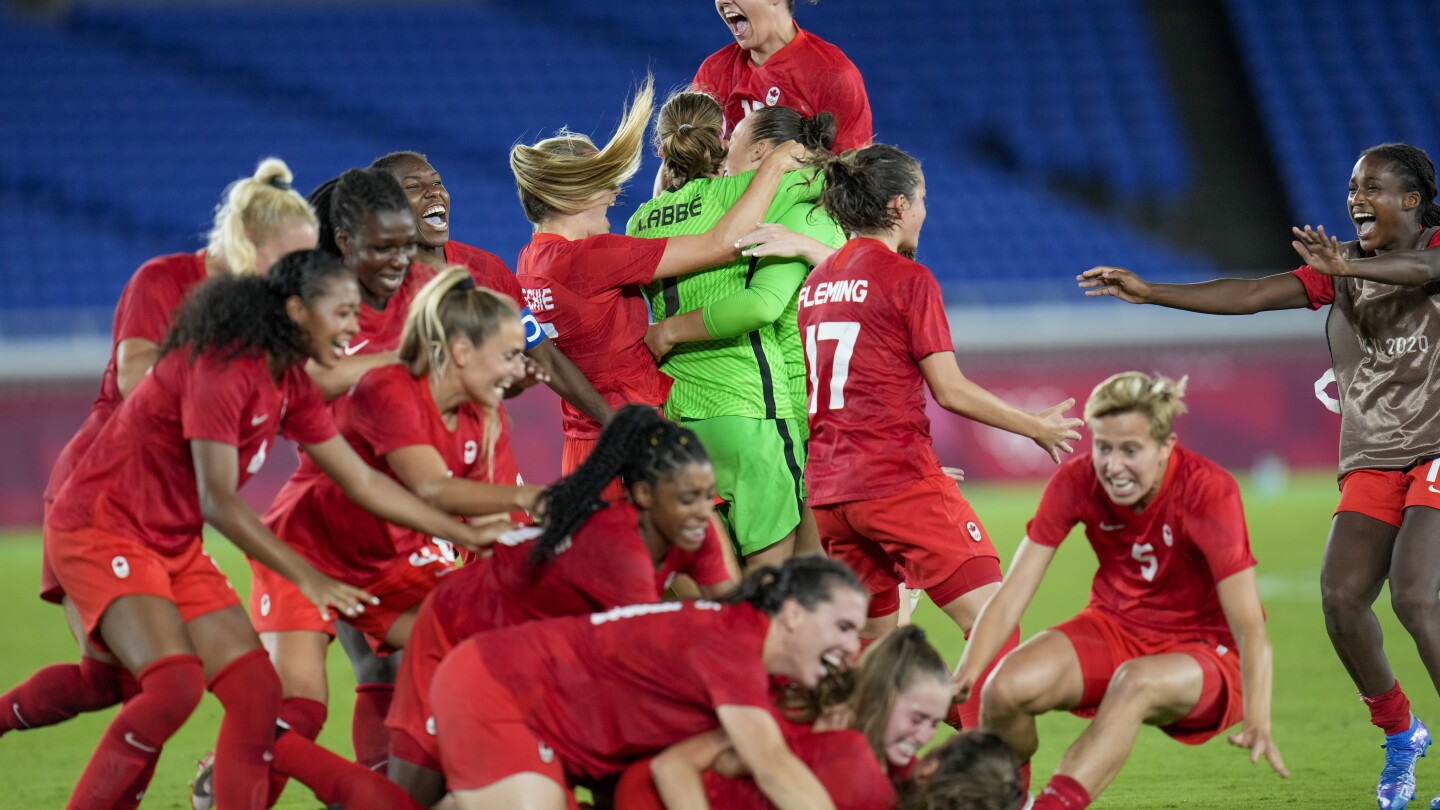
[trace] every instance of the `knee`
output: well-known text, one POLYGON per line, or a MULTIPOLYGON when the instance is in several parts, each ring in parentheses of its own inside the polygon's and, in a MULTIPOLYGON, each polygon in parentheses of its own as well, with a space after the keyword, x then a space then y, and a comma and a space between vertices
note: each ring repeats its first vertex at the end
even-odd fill
POLYGON ((982 725, 989 725, 990 718, 999 719, 1013 716, 1023 712, 1033 697, 1031 689, 1027 688, 1023 674, 1017 666, 1006 660, 1000 664, 983 684, 977 684, 975 688, 980 689, 982 725))
POLYGON ((1392 578, 1391 586, 1392 590, 1391 597, 1392 606, 1397 617, 1407 627, 1433 621, 1440 617, 1440 601, 1434 588, 1428 584, 1392 578))
POLYGON ((1321 587, 1322 610, 1328 622, 1333 624, 1351 621, 1369 611, 1374 599, 1374 589, 1337 577, 1322 576, 1321 587))
POLYGON ((1116 670, 1105 692, 1104 702, 1120 705, 1149 706, 1155 704, 1157 695, 1163 684, 1153 668, 1137 661, 1133 660, 1121 664, 1116 670))

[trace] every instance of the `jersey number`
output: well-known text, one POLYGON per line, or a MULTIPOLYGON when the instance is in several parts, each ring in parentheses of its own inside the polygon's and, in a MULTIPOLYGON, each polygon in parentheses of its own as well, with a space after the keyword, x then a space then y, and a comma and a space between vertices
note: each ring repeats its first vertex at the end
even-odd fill
POLYGON ((1141 564, 1140 571, 1142 577, 1148 582, 1153 581, 1158 568, 1158 560, 1154 552, 1154 546, 1148 543, 1135 543, 1132 547, 1132 558, 1141 564))
POLYGON ((826 322, 809 326, 806 330, 806 352, 810 370, 809 379, 811 391, 808 408, 809 413, 816 414, 820 387, 818 341, 832 340, 837 341, 828 388, 828 410, 840 410, 845 406, 844 388, 848 380, 850 361, 862 326, 857 322, 826 322))

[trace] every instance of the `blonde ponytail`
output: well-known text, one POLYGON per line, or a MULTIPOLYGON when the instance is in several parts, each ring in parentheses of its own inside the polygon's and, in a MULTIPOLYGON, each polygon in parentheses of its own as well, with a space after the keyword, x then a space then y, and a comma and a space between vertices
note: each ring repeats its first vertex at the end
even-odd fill
POLYGON ((318 227, 314 211, 306 200, 291 188, 294 176, 283 160, 272 157, 262 160, 251 177, 235 181, 226 190, 223 202, 217 207, 213 226, 208 235, 207 259, 222 264, 234 275, 249 275, 257 273, 255 243, 269 238, 288 226, 301 222, 318 227))

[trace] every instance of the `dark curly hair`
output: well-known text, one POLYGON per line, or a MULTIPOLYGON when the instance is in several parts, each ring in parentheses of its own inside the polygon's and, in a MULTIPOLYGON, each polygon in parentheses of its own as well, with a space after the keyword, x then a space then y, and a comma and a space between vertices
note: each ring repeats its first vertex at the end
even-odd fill
POLYGON ((161 348, 162 355, 181 347, 189 347, 192 360, 203 352, 218 352, 226 359, 264 353, 284 368, 299 364, 310 356, 310 348, 306 333, 287 315, 286 301, 297 296, 308 308, 329 291, 334 280, 354 276, 337 258, 320 250, 304 250, 287 254, 271 268, 267 276, 218 276, 199 285, 181 306, 161 348))
POLYGON ((923 761, 934 762, 936 767, 930 775, 911 779, 899 785, 900 799, 895 810, 1019 810, 1025 805, 1027 798, 1021 786, 1016 758, 1002 740, 991 732, 964 729, 927 754, 923 761))
MULTIPOLYGON (((354 235, 366 224, 368 218, 374 214, 396 212, 410 216, 411 208, 403 190, 388 169, 368 168, 348 170, 339 176, 323 183, 312 191, 308 199, 317 214, 319 235, 319 248, 336 256, 341 255, 335 235, 340 229, 354 235)), ((393 153, 399 155, 410 153, 393 153)))
POLYGON ((1402 143, 1388 143, 1370 147, 1362 152, 1361 157, 1377 156, 1387 161, 1389 168, 1401 178, 1404 192, 1419 192, 1420 198, 1419 220, 1422 227, 1440 226, 1440 205, 1436 205, 1437 189, 1436 169, 1428 155, 1422 148, 1402 143))
POLYGON ((868 593, 852 570, 840 562, 821 556, 792 557, 779 567, 764 566, 749 572, 739 587, 727 600, 732 604, 747 603, 769 615, 776 615, 787 600, 795 599, 807 610, 813 611, 822 603, 831 601, 834 590, 838 587, 846 587, 868 597, 868 593))
POLYGON ((876 144, 861 149, 849 151, 822 162, 827 185, 818 202, 849 236, 863 232, 887 231, 899 221, 899 213, 889 205, 896 195, 910 199, 922 181, 920 163, 896 147, 885 144, 876 144))
POLYGON ((543 491, 537 502, 537 508, 544 516, 542 532, 530 557, 532 567, 542 565, 556 555, 570 535, 592 514, 607 505, 600 495, 618 475, 626 489, 641 481, 654 485, 663 479, 673 476, 690 464, 709 463, 709 458, 697 436, 691 431, 666 420, 651 406, 632 404, 620 408, 602 431, 592 452, 578 468, 543 491))

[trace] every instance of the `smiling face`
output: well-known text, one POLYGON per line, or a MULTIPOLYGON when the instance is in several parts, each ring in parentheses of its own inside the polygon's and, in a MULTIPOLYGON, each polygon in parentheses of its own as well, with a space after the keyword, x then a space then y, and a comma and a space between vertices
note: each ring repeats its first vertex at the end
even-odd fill
POLYGON ((370 214, 360 228, 353 234, 343 230, 336 230, 336 243, 347 267, 355 273, 360 284, 363 301, 380 310, 403 284, 413 259, 416 247, 416 233, 415 220, 409 211, 378 211, 370 214))
POLYGON ((1137 410, 1093 418, 1089 423, 1093 439, 1092 460, 1096 474, 1107 495, 1115 504, 1138 509, 1143 508, 1158 492, 1177 438, 1173 432, 1161 443, 1151 435, 1149 419, 1145 413, 1137 410))
POLYGON ((321 367, 332 368, 344 355, 344 348, 359 329, 358 318, 360 302, 359 288, 354 277, 349 274, 331 276, 324 292, 308 306, 297 296, 287 300, 286 311, 306 334, 312 359, 321 367))
POLYGON ((646 510, 649 523, 667 545, 692 553, 701 549, 714 508, 715 478, 713 467, 708 463, 689 463, 672 476, 660 479, 653 487, 648 481, 637 481, 631 488, 631 497, 639 508, 646 510))
POLYGON ((509 386, 525 375, 524 343, 524 330, 518 317, 507 317, 498 326, 495 332, 489 335, 480 346, 475 346, 467 336, 457 336, 450 341, 451 360, 458 370, 460 383, 470 401, 486 407, 496 407, 501 403, 509 386))
POLYGON ((926 675, 917 675, 909 685, 895 697, 894 702, 884 735, 884 750, 887 761, 892 767, 901 768, 911 763, 919 749, 929 743, 936 729, 949 710, 951 695, 949 683, 926 675))
POLYGON ((765 156, 774 146, 768 142, 752 142, 749 135, 750 129, 748 116, 736 124, 731 133, 726 156, 722 166, 722 174, 729 176, 756 169, 765 156))
POLYGON ((716 10, 729 29, 737 44, 742 50, 751 51, 761 48, 775 40, 781 38, 793 28, 793 19, 785 0, 716 0, 716 10))
POLYGON ((401 159, 392 166, 391 173, 400 184, 411 206, 416 224, 419 244, 427 249, 443 248, 449 239, 450 196, 438 172, 426 161, 418 157, 406 157, 401 159))
POLYGON ((799 601, 792 599, 785 601, 775 619, 788 634, 783 659, 771 674, 784 675, 807 687, 813 687, 831 670, 844 667, 859 651, 859 631, 865 622, 868 603, 868 596, 847 586, 835 585, 830 590, 829 599, 818 603, 814 610, 807 610, 799 601))
POLYGON ((1411 247, 1419 224, 1418 218, 1420 195, 1417 191, 1405 191, 1402 177, 1391 169, 1391 162, 1381 155, 1366 155, 1359 160, 1352 171, 1347 198, 1348 210, 1355 225, 1361 248, 1367 251, 1404 249, 1411 247))

